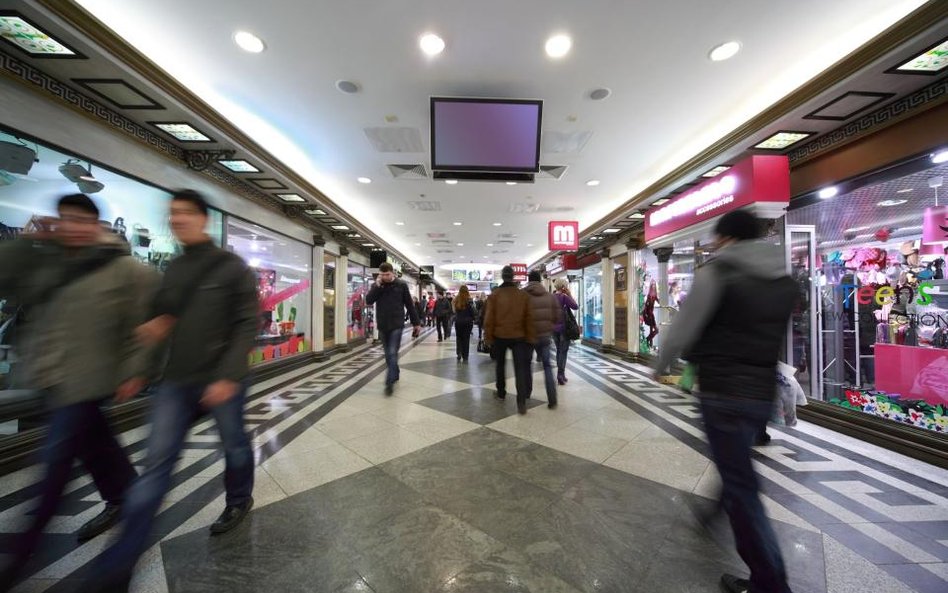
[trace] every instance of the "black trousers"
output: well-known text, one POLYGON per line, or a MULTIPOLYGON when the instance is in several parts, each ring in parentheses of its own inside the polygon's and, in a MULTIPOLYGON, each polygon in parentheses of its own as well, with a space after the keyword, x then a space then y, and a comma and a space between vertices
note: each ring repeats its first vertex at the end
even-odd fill
POLYGON ((441 340, 449 338, 451 334, 451 320, 450 316, 440 316, 436 318, 437 325, 438 339, 441 340))
POLYGON ((456 352, 458 357, 464 360, 469 359, 470 347, 470 342, 473 330, 473 322, 456 322, 456 342, 457 340, 456 352))
POLYGON ((33 514, 33 522, 17 544, 17 558, 25 560, 35 551, 41 539, 44 528, 56 513, 63 493, 70 479, 74 461, 78 458, 91 476, 103 499, 110 504, 121 504, 127 490, 137 475, 134 468, 112 432, 98 401, 89 401, 66 406, 53 410, 43 452, 46 474, 40 486, 39 503, 33 514))
POLYGON ((506 356, 507 350, 512 350, 513 354, 514 369, 518 403, 523 403, 531 394, 532 387, 530 380, 530 363, 533 350, 533 346, 527 342, 519 339, 494 338, 492 354, 496 364, 496 387, 498 394, 506 395, 506 356))

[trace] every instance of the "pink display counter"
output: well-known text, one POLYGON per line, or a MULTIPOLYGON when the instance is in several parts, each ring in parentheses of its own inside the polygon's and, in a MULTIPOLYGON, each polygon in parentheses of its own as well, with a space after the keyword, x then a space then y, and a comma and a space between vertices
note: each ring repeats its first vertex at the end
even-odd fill
POLYGON ((948 405, 948 350, 889 344, 875 344, 875 363, 876 389, 893 395, 898 393, 903 400, 912 399, 923 400, 933 405, 948 405))

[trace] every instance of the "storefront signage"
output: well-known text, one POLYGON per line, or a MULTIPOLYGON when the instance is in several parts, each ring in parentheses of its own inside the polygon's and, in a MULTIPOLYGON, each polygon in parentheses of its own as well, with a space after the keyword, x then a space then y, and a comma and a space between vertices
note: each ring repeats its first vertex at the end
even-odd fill
POLYGON ((579 223, 576 221, 550 221, 548 228, 548 247, 550 251, 576 251, 579 247, 579 223))
POLYGON ((525 282, 528 278, 528 268, 527 264, 517 263, 508 264, 513 268, 514 274, 514 282, 525 282))
POLYGON ((615 270, 615 287, 617 291, 627 291, 627 272, 625 267, 620 267, 615 270))
POLYGON ((294 279, 281 275, 279 278, 279 282, 289 284, 293 284, 293 285, 301 283, 301 279, 294 279))
POLYGON ((707 181, 658 208, 650 210, 646 217, 645 228, 646 243, 656 239, 739 208, 760 202, 775 203, 788 203, 790 196, 789 165, 787 157, 779 155, 757 155, 745 159, 718 176, 707 181))

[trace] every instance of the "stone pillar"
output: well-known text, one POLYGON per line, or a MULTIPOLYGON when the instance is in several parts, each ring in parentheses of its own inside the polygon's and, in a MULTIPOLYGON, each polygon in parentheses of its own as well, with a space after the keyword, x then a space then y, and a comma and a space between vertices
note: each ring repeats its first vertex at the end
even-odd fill
POLYGON ((668 263, 673 252, 673 247, 660 247, 652 250, 658 261, 658 305, 655 310, 656 323, 659 325, 659 340, 661 340, 661 335, 666 331, 668 326, 663 327, 663 323, 667 323, 670 319, 668 307, 669 303, 668 280, 668 263))
POLYGON ((311 336, 314 352, 320 353, 324 351, 324 265, 325 261, 324 256, 325 238, 320 235, 314 235, 313 259, 312 302, 312 327, 311 336))
POLYGON ((614 283, 615 273, 612 260, 608 251, 604 251, 601 256, 602 283, 601 281, 603 319, 602 346, 610 346, 614 345, 615 301, 615 288, 614 283))
POLYGON ((341 345, 345 347, 348 343, 348 297, 347 293, 348 271, 348 259, 349 249, 344 246, 340 246, 337 262, 335 289, 336 300, 335 311, 335 343, 337 346, 341 345))

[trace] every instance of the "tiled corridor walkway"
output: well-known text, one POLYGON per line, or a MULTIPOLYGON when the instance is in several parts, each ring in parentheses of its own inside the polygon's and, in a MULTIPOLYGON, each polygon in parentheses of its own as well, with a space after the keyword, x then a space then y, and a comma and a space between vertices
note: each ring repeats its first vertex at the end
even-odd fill
MULTIPOLYGON (((143 560, 132 589, 139 592, 361 591, 390 592, 465 591, 475 592, 716 591, 721 571, 745 574, 722 518, 700 521, 711 512, 718 479, 708 460, 694 400, 644 379, 644 369, 578 346, 571 351, 570 383, 561 389, 558 410, 546 409, 540 369, 536 368, 533 408, 518 417, 512 397, 505 403, 493 399, 493 369, 486 355, 473 355, 469 366, 455 363, 453 341, 438 344, 430 332, 417 341, 404 340, 401 380, 393 397, 382 396, 380 349, 368 346, 255 388, 247 411, 258 458, 255 512, 236 531, 212 540, 205 529, 223 508, 222 462, 211 421, 195 427, 153 535, 154 546, 143 560)), ((802 422, 794 429, 772 428, 773 442, 756 454, 770 515, 775 519, 795 592, 942 592, 948 590, 948 472, 802 422)), ((22 591, 68 591, 94 556, 107 544, 108 535, 78 546, 71 532, 101 509, 90 479, 81 476, 70 486, 70 494, 22 591)), ((39 469, 34 466, 0 479, 0 550, 8 553, 31 505, 39 469)), ((130 450, 139 461, 146 428, 123 435, 130 450)))

